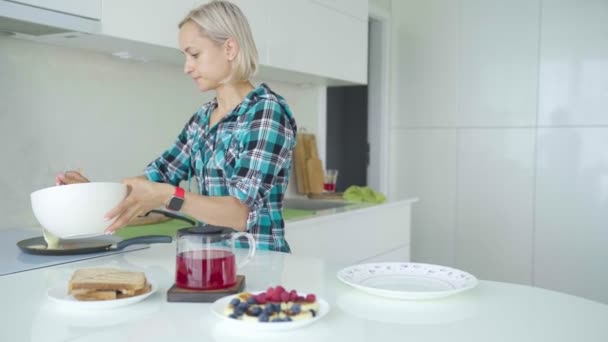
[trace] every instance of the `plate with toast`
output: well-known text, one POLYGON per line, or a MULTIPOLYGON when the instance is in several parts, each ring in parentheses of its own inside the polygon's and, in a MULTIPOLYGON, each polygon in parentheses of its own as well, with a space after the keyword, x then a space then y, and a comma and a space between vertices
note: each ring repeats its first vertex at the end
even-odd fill
POLYGON ((141 272, 112 268, 85 268, 76 270, 69 281, 57 285, 49 289, 47 294, 50 301, 67 308, 91 310, 116 308, 137 303, 152 295, 157 289, 157 285, 146 277, 145 273, 141 272))

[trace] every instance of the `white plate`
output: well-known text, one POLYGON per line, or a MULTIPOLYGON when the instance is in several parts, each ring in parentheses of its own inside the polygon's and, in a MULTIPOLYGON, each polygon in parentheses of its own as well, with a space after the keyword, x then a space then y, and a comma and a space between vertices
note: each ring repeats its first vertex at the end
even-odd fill
MULTIPOLYGON (((217 300, 210 306, 212 313, 224 321, 239 327, 261 331, 280 331, 296 329, 309 325, 321 319, 329 312, 330 308, 329 304, 324 300, 318 297, 316 299, 319 304, 319 311, 315 317, 311 319, 286 322, 266 322, 244 321, 230 318, 224 315, 224 312, 229 303, 236 295, 231 295, 233 296, 224 297, 217 300)), ((262 292, 252 292, 254 295, 262 292)))
POLYGON ((434 299, 453 295, 473 288, 477 285, 478 281, 474 276, 464 271, 444 266, 419 263, 403 263, 393 262, 391 263, 372 263, 350 266, 339 271, 337 275, 340 280, 349 285, 371 294, 389 298, 418 300, 425 299, 434 299))
POLYGON ((158 288, 157 284, 148 278, 147 282, 151 284, 151 289, 149 292, 136 296, 119 299, 95 301, 79 301, 72 296, 68 294, 68 283, 66 282, 48 289, 47 295, 50 301, 67 309, 90 310, 101 310, 117 308, 137 303, 145 299, 154 293, 158 288))

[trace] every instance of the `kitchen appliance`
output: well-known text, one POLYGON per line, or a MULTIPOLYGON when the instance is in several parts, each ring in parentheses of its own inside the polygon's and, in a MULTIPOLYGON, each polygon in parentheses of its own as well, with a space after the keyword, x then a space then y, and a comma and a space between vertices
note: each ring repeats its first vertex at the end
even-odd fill
POLYGON ((253 259, 256 251, 256 242, 250 233, 238 232, 231 228, 208 225, 204 225, 180 229, 177 234, 176 266, 175 285, 168 291, 168 301, 175 301, 211 302, 222 296, 239 292, 244 288, 245 277, 237 275, 237 270, 253 259), (240 260, 237 260, 236 245, 241 239, 247 243, 249 249, 247 255, 240 260))

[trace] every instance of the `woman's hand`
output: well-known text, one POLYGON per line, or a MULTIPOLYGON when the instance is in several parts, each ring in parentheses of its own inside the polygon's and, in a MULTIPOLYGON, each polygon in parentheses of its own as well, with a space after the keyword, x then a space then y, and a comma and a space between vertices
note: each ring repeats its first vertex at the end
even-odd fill
POLYGON ((164 205, 167 200, 172 196, 174 187, 168 184, 151 182, 144 177, 125 178, 122 183, 127 185, 128 191, 127 195, 119 205, 106 214, 106 220, 116 219, 105 231, 108 233, 112 233, 128 224, 134 218, 160 206, 164 205))
POLYGON ((81 174, 81 170, 76 171, 70 170, 59 174, 55 176, 55 185, 63 185, 79 183, 83 183, 90 182, 89 179, 88 179, 81 174))

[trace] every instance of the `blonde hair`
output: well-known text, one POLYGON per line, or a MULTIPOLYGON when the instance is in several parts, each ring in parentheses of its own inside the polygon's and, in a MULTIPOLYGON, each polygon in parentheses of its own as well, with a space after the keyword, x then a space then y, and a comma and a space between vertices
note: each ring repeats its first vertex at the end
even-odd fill
POLYGON ((216 0, 200 6, 190 11, 178 26, 180 28, 189 21, 196 23, 200 28, 202 34, 218 44, 222 44, 231 37, 235 39, 239 46, 239 51, 233 63, 233 70, 230 79, 235 80, 247 80, 255 74, 258 64, 258 54, 257 50, 248 21, 238 6, 230 2, 226 1, 216 0))

